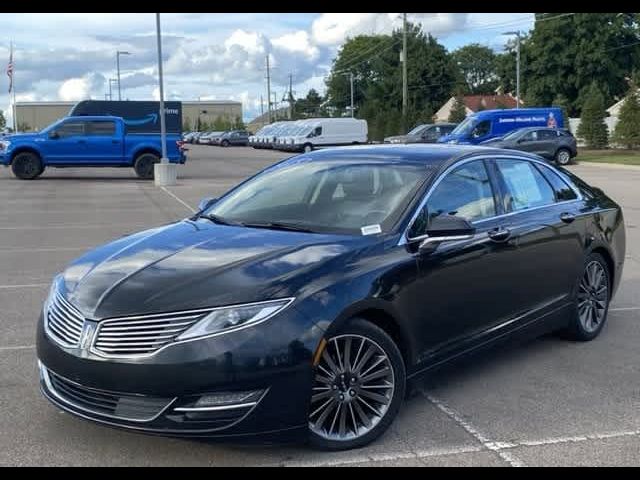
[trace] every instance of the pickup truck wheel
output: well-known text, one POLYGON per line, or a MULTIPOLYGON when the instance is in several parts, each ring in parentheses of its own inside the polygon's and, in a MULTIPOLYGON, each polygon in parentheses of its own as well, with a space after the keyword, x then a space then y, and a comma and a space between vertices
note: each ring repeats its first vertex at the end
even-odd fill
POLYGON ((138 177, 144 179, 154 179, 154 164, 159 163, 159 158, 157 155, 150 153, 144 153, 135 159, 134 169, 138 177))
POLYGON ((23 152, 25 153, 20 153, 12 160, 12 171, 17 178, 25 180, 31 180, 37 178, 44 170, 44 166, 38 156, 30 152, 23 152))

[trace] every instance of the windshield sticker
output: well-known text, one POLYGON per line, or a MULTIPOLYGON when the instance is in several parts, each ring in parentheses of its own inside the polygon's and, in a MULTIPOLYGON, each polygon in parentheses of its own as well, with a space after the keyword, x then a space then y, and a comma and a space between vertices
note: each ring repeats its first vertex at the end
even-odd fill
POLYGON ((376 225, 372 225, 361 227, 362 236, 363 235, 369 235, 378 234, 382 232, 381 228, 379 224, 374 224, 376 225))

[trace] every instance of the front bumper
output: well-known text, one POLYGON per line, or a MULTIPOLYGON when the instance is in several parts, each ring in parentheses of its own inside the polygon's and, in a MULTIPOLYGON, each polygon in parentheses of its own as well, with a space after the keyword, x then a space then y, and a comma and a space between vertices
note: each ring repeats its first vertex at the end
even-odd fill
POLYGON ((48 400, 61 409, 76 416, 106 425, 129 430, 169 436, 218 438, 237 437, 297 437, 306 434, 308 409, 313 373, 311 357, 323 333, 317 326, 310 327, 304 335, 290 341, 283 340, 283 332, 298 313, 292 308, 284 312, 290 317, 261 325, 267 329, 249 329, 171 347, 152 357, 135 359, 106 359, 85 351, 77 351, 59 346, 44 331, 42 314, 38 323, 37 344, 41 391, 48 400), (258 392, 250 401, 229 402, 217 407, 197 408, 194 401, 204 396, 225 394, 229 392, 258 392))

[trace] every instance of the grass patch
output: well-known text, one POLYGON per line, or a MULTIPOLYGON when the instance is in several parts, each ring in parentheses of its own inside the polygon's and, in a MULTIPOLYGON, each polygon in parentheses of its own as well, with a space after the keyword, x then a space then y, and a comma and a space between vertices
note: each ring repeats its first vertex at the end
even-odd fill
POLYGON ((622 150, 618 149, 614 150, 589 150, 579 149, 578 154, 575 160, 579 162, 589 162, 610 163, 632 165, 636 165, 640 166, 640 150, 622 150))

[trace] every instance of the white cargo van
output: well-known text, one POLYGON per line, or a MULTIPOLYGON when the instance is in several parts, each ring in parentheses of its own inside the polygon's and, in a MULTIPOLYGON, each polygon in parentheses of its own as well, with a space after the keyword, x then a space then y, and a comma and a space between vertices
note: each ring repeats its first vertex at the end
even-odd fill
POLYGON ((348 145, 353 145, 363 143, 367 143, 368 135, 367 121, 353 118, 319 118, 317 119, 306 119, 304 129, 293 137, 289 139, 289 145, 291 150, 302 151, 308 152, 314 149, 331 146, 348 145))

